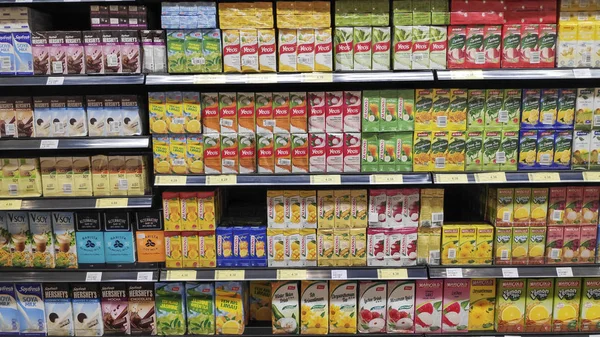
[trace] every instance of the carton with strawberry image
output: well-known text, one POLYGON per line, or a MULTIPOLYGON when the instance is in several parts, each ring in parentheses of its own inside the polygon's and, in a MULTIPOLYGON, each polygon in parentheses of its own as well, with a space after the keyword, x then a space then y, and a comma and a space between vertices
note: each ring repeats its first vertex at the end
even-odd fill
POLYGON ((460 279, 454 280, 446 279, 444 282, 444 294, 442 318, 442 332, 468 332, 468 323, 470 304, 470 280, 466 279, 460 279))
POLYGON ((359 301, 358 310, 359 314, 358 319, 358 324, 357 328, 359 333, 369 333, 386 332, 387 302, 387 282, 380 282, 362 281, 359 285, 359 301))
POLYGON ((414 281, 389 281, 388 286, 387 313, 387 333, 414 333, 414 322, 415 290, 416 286, 414 281))
POLYGON ((386 229, 380 228, 367 228, 367 236, 368 240, 367 245, 367 266, 386 266, 386 258, 387 244, 386 229))
POLYGON ((436 280, 430 279, 428 280, 417 280, 416 283, 415 306, 415 314, 414 318, 415 326, 415 333, 441 333, 442 315, 443 287, 443 280, 436 280))

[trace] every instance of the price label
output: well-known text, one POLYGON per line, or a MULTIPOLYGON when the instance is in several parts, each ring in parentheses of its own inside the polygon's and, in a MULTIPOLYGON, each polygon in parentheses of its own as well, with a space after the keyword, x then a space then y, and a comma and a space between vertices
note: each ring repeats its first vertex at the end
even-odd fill
POLYGON ((86 278, 85 282, 101 282, 102 278, 102 272, 87 272, 86 274, 86 278))
POLYGON ((138 272, 137 275, 137 281, 147 282, 152 281, 153 281, 153 272, 138 272))
POLYGON ((9 200, 0 200, 0 210, 20 210, 22 206, 22 200, 18 199, 11 199, 9 200))
POLYGON ((333 74, 331 73, 304 73, 306 74, 302 74, 302 82, 333 82, 333 74))
POLYGON ((556 269, 557 277, 573 277, 573 272, 571 267, 557 267, 556 269))
POLYGON ((185 176, 157 176, 156 179, 156 185, 171 186, 177 186, 186 185, 187 181, 187 177, 185 176))
POLYGON ((518 278, 519 276, 518 269, 516 268, 502 268, 502 273, 504 278, 518 278))
POLYGON ((453 184, 459 184, 468 183, 468 179, 466 174, 436 174, 436 182, 442 183, 453 184))
POLYGON ((380 175, 371 175, 370 178, 370 183, 373 184, 402 184, 403 182, 403 176, 401 175, 389 174, 384 174, 380 175))
POLYGON ((584 68, 582 69, 573 69, 573 74, 575 78, 591 78, 591 72, 589 68, 584 68))
POLYGON ((280 280, 306 280, 307 278, 307 270, 299 269, 281 269, 277 270, 277 279, 280 280))
POLYGON ((599 182, 600 182, 600 172, 583 172, 583 177, 584 181, 599 182))
POLYGON ((407 279, 408 277, 407 269, 378 269, 377 271, 378 275, 378 279, 393 279, 391 280, 407 279))
POLYGON ((452 70, 454 71, 450 71, 450 73, 451 79, 456 80, 465 80, 482 79, 484 78, 482 70, 452 70))
POLYGON ((276 83, 278 82, 278 78, 277 74, 249 74, 247 78, 247 82, 250 83, 276 83))
POLYGON ((245 271, 243 270, 216 270, 215 273, 215 280, 226 281, 240 281, 245 279, 245 271))
POLYGON ((477 173, 475 174, 475 178, 476 182, 481 183, 502 183, 507 182, 506 176, 505 172, 492 172, 488 173, 477 173))
POLYGON ((96 208, 124 208, 128 207, 128 198, 103 198, 101 199, 97 199, 96 202, 96 208))
POLYGON ((16 3, 29 3, 33 2, 33 0, 15 0, 16 3))
POLYGON ((41 140, 40 145, 40 149, 57 149, 59 144, 59 140, 55 140, 54 139, 50 140, 41 140))
POLYGON ((346 280, 347 278, 347 270, 331 270, 331 279, 334 280, 346 280))
POLYGON ((237 184, 237 176, 233 175, 220 175, 212 176, 208 175, 210 176, 206 176, 206 185, 233 185, 237 184))
POLYGON ((560 182, 560 177, 559 173, 555 172, 537 172, 535 173, 529 173, 528 175, 530 183, 531 182, 560 182))
POLYGON ((193 84, 222 84, 226 83, 226 75, 194 75, 193 78, 193 84))
POLYGON ((167 271, 167 281, 183 281, 196 280, 197 278, 197 272, 194 270, 171 270, 167 271))
POLYGON ((446 277, 449 278, 463 278, 463 273, 462 268, 446 268, 446 277))
POLYGON ((341 183, 341 176, 339 175, 312 175, 314 176, 310 176, 310 184, 313 185, 340 185, 341 183))
POLYGON ((49 77, 48 76, 46 85, 63 85, 64 81, 64 77, 49 77))

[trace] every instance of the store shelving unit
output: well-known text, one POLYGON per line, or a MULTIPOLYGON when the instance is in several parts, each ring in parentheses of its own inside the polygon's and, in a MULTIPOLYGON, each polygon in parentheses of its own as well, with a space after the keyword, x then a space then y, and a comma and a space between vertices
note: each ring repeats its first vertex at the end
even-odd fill
POLYGON ((67 197, 57 198, 43 197, 27 199, 0 199, 0 210, 28 210, 35 211, 39 210, 52 211, 77 210, 94 209, 101 209, 122 208, 135 209, 148 208, 152 207, 152 202, 153 196, 147 196, 99 197, 67 197))
POLYGON ((541 278, 546 277, 550 278, 565 277, 600 277, 600 265, 596 264, 552 265, 554 264, 547 264, 545 265, 498 265, 476 266, 428 266, 429 274, 429 278, 528 278, 541 278))
MULTIPOLYGON (((27 86, 37 87, 38 86, 94 86, 117 85, 144 85, 145 77, 143 74, 125 75, 99 75, 95 76, 91 75, 79 75, 57 76, 6 76, 0 77, 0 87, 27 86)), ((58 2, 71 2, 69 1, 55 1, 58 2)), ((38 1, 42 2, 46 1, 38 1)))
POLYGON ((0 148, 5 151, 11 151, 34 150, 38 151, 51 150, 82 150, 117 149, 147 149, 151 146, 150 136, 137 136, 135 137, 121 137, 99 138, 84 137, 78 138, 63 138, 41 139, 34 138, 20 139, 0 139, 0 148))
POLYGON ((84 269, 52 269, 46 270, 40 269, 38 270, 28 269, 23 270, 15 269, 2 270, 2 282, 58 282, 60 283, 83 282, 158 282, 159 271, 155 269, 133 269, 128 266, 120 268, 108 267, 101 269, 86 270, 84 269))
POLYGON ((433 173, 433 184, 491 184, 514 183, 571 183, 594 182, 600 182, 600 177, 596 172, 576 171, 536 171, 528 172, 520 171, 518 172, 515 171, 511 172, 486 172, 476 173, 472 172, 448 173, 433 173))

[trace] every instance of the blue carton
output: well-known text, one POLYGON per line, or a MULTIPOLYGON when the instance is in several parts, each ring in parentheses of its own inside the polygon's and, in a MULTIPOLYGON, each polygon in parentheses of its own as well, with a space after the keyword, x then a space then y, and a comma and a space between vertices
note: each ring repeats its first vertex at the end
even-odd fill
POLYGON ((233 255, 233 232, 231 227, 217 227, 216 231, 217 251, 217 267, 228 267, 235 266, 235 259, 233 255))
POLYGON ((135 245, 128 212, 113 212, 111 213, 105 213, 104 218, 105 227, 104 238, 104 253, 106 263, 116 264, 121 263, 135 263, 135 245))
POLYGON ((76 236, 77 252, 79 264, 101 264, 105 263, 104 236, 101 230, 100 215, 96 212, 80 212, 76 214, 76 223, 77 229, 76 236))
POLYGON ((0 317, 3 317, 0 321, 0 335, 9 335, 13 336, 19 334, 19 312, 17 306, 16 296, 14 284, 10 283, 0 283, 0 317))
POLYGON ((258 267, 265 267, 268 265, 267 256, 267 240, 266 227, 250 227, 250 250, 251 266, 258 267))
POLYGON ((45 310, 41 283, 17 283, 15 285, 19 315, 20 335, 33 336, 46 336, 46 331, 45 310))
POLYGON ((15 75, 15 58, 13 40, 12 34, 9 32, 0 32, 0 75, 15 75))
POLYGON ((233 233, 233 237, 234 243, 233 247, 234 265, 237 266, 249 267, 251 264, 250 233, 251 235, 250 227, 237 226, 232 229, 233 233))
POLYGON ((521 130, 519 137, 519 155, 518 170, 526 170, 535 169, 536 165, 537 157, 537 130, 521 130))
POLYGON ((555 130, 554 149, 554 158, 552 168, 564 170, 570 169, 571 165, 572 143, 573 138, 573 134, 571 130, 555 130))
POLYGON ((16 75, 33 75, 33 60, 32 49, 31 32, 13 32, 12 35, 14 49, 15 67, 16 75))
POLYGON ((558 89, 541 89, 540 112, 539 119, 536 127, 539 129, 554 129, 556 125, 557 119, 558 102, 559 98, 559 93, 558 89))
POLYGON ((548 169, 552 168, 554 157, 554 146, 555 134, 554 130, 538 130, 537 147, 537 158, 536 169, 548 169))
POLYGON ((577 95, 577 89, 559 89, 559 94, 557 110, 557 120, 555 126, 559 129, 573 129, 575 111, 577 95))

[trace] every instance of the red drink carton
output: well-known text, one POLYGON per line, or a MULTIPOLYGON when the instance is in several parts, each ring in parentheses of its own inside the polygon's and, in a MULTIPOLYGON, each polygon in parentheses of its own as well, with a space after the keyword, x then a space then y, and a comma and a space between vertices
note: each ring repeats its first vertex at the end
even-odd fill
POLYGON ((580 229, 580 236, 579 259, 579 263, 594 263, 596 254, 597 230, 597 226, 582 226, 580 229))
POLYGON ((458 68, 466 68, 466 26, 449 26, 448 29, 448 63, 447 65, 449 69, 458 68))
POLYGON ((443 280, 417 280, 416 283, 415 308, 415 333, 440 333, 442 324, 442 306, 444 285, 443 284, 443 280))
POLYGON ((547 222, 549 226, 556 225, 560 225, 564 224, 565 211, 566 201, 566 192, 567 192, 565 187, 554 187, 549 190, 548 222, 547 222))
POLYGON ((492 25, 494 26, 485 26, 484 31, 484 43, 485 63, 484 68, 500 68, 501 49, 502 35, 502 26, 492 25))
POLYGON ((360 131, 355 133, 344 133, 344 141, 343 164, 343 172, 360 172, 361 166, 361 135, 360 131))
POLYGON ((557 29, 556 24, 539 24, 539 42, 540 62, 538 66, 541 68, 554 68, 555 66, 556 45, 557 37, 557 29))
POLYGON ((598 225, 598 214, 600 194, 600 187, 584 187, 584 193, 582 213, 582 225, 598 225))
POLYGON ((566 194, 566 203, 564 217, 564 225, 581 225, 582 212, 583 200, 584 194, 583 187, 567 187, 566 194))
POLYGON ((327 163, 326 168, 327 172, 336 173, 343 172, 343 159, 344 141, 344 137, 343 133, 327 133, 327 140, 326 163, 327 163))
POLYGON ((579 262, 580 230, 580 226, 565 226, 564 229, 563 243, 562 254, 562 263, 575 263, 579 262))
POLYGON ((466 60, 465 62, 466 68, 484 68, 486 62, 485 58, 484 45, 484 26, 468 26, 466 29, 466 60))
POLYGON ((334 92, 326 92, 326 110, 325 114, 326 122, 326 132, 343 132, 343 112, 344 108, 343 99, 343 91, 336 91, 334 92))
POLYGON ((345 91, 344 94, 343 119, 343 132, 361 132, 361 112, 362 104, 361 99, 362 91, 345 91))
POLYGON ((561 263, 562 259, 562 252, 564 241, 564 227, 548 227, 546 243, 546 263, 550 264, 557 263, 561 263))
POLYGON ((309 106, 308 115, 308 127, 310 133, 324 133, 326 130, 325 113, 326 107, 325 92, 308 92, 308 102, 309 106))
POLYGON ((521 51, 520 58, 520 67, 528 68, 535 67, 539 67, 540 60, 539 43, 539 25, 535 24, 525 24, 521 26, 521 42, 520 47, 521 51))
POLYGON ((309 144, 309 171, 312 173, 322 173, 326 172, 326 157, 327 143, 326 134, 322 133, 312 133, 308 136, 310 137, 309 144))
POLYGON ((470 300, 470 280, 466 279, 460 279, 454 280, 446 279, 444 282, 444 293, 442 319, 442 332, 467 332, 469 314, 470 300))
POLYGON ((520 66, 520 59, 521 25, 517 24, 508 24, 503 26, 503 30, 502 37, 503 35, 502 47, 502 68, 515 68, 520 66))

